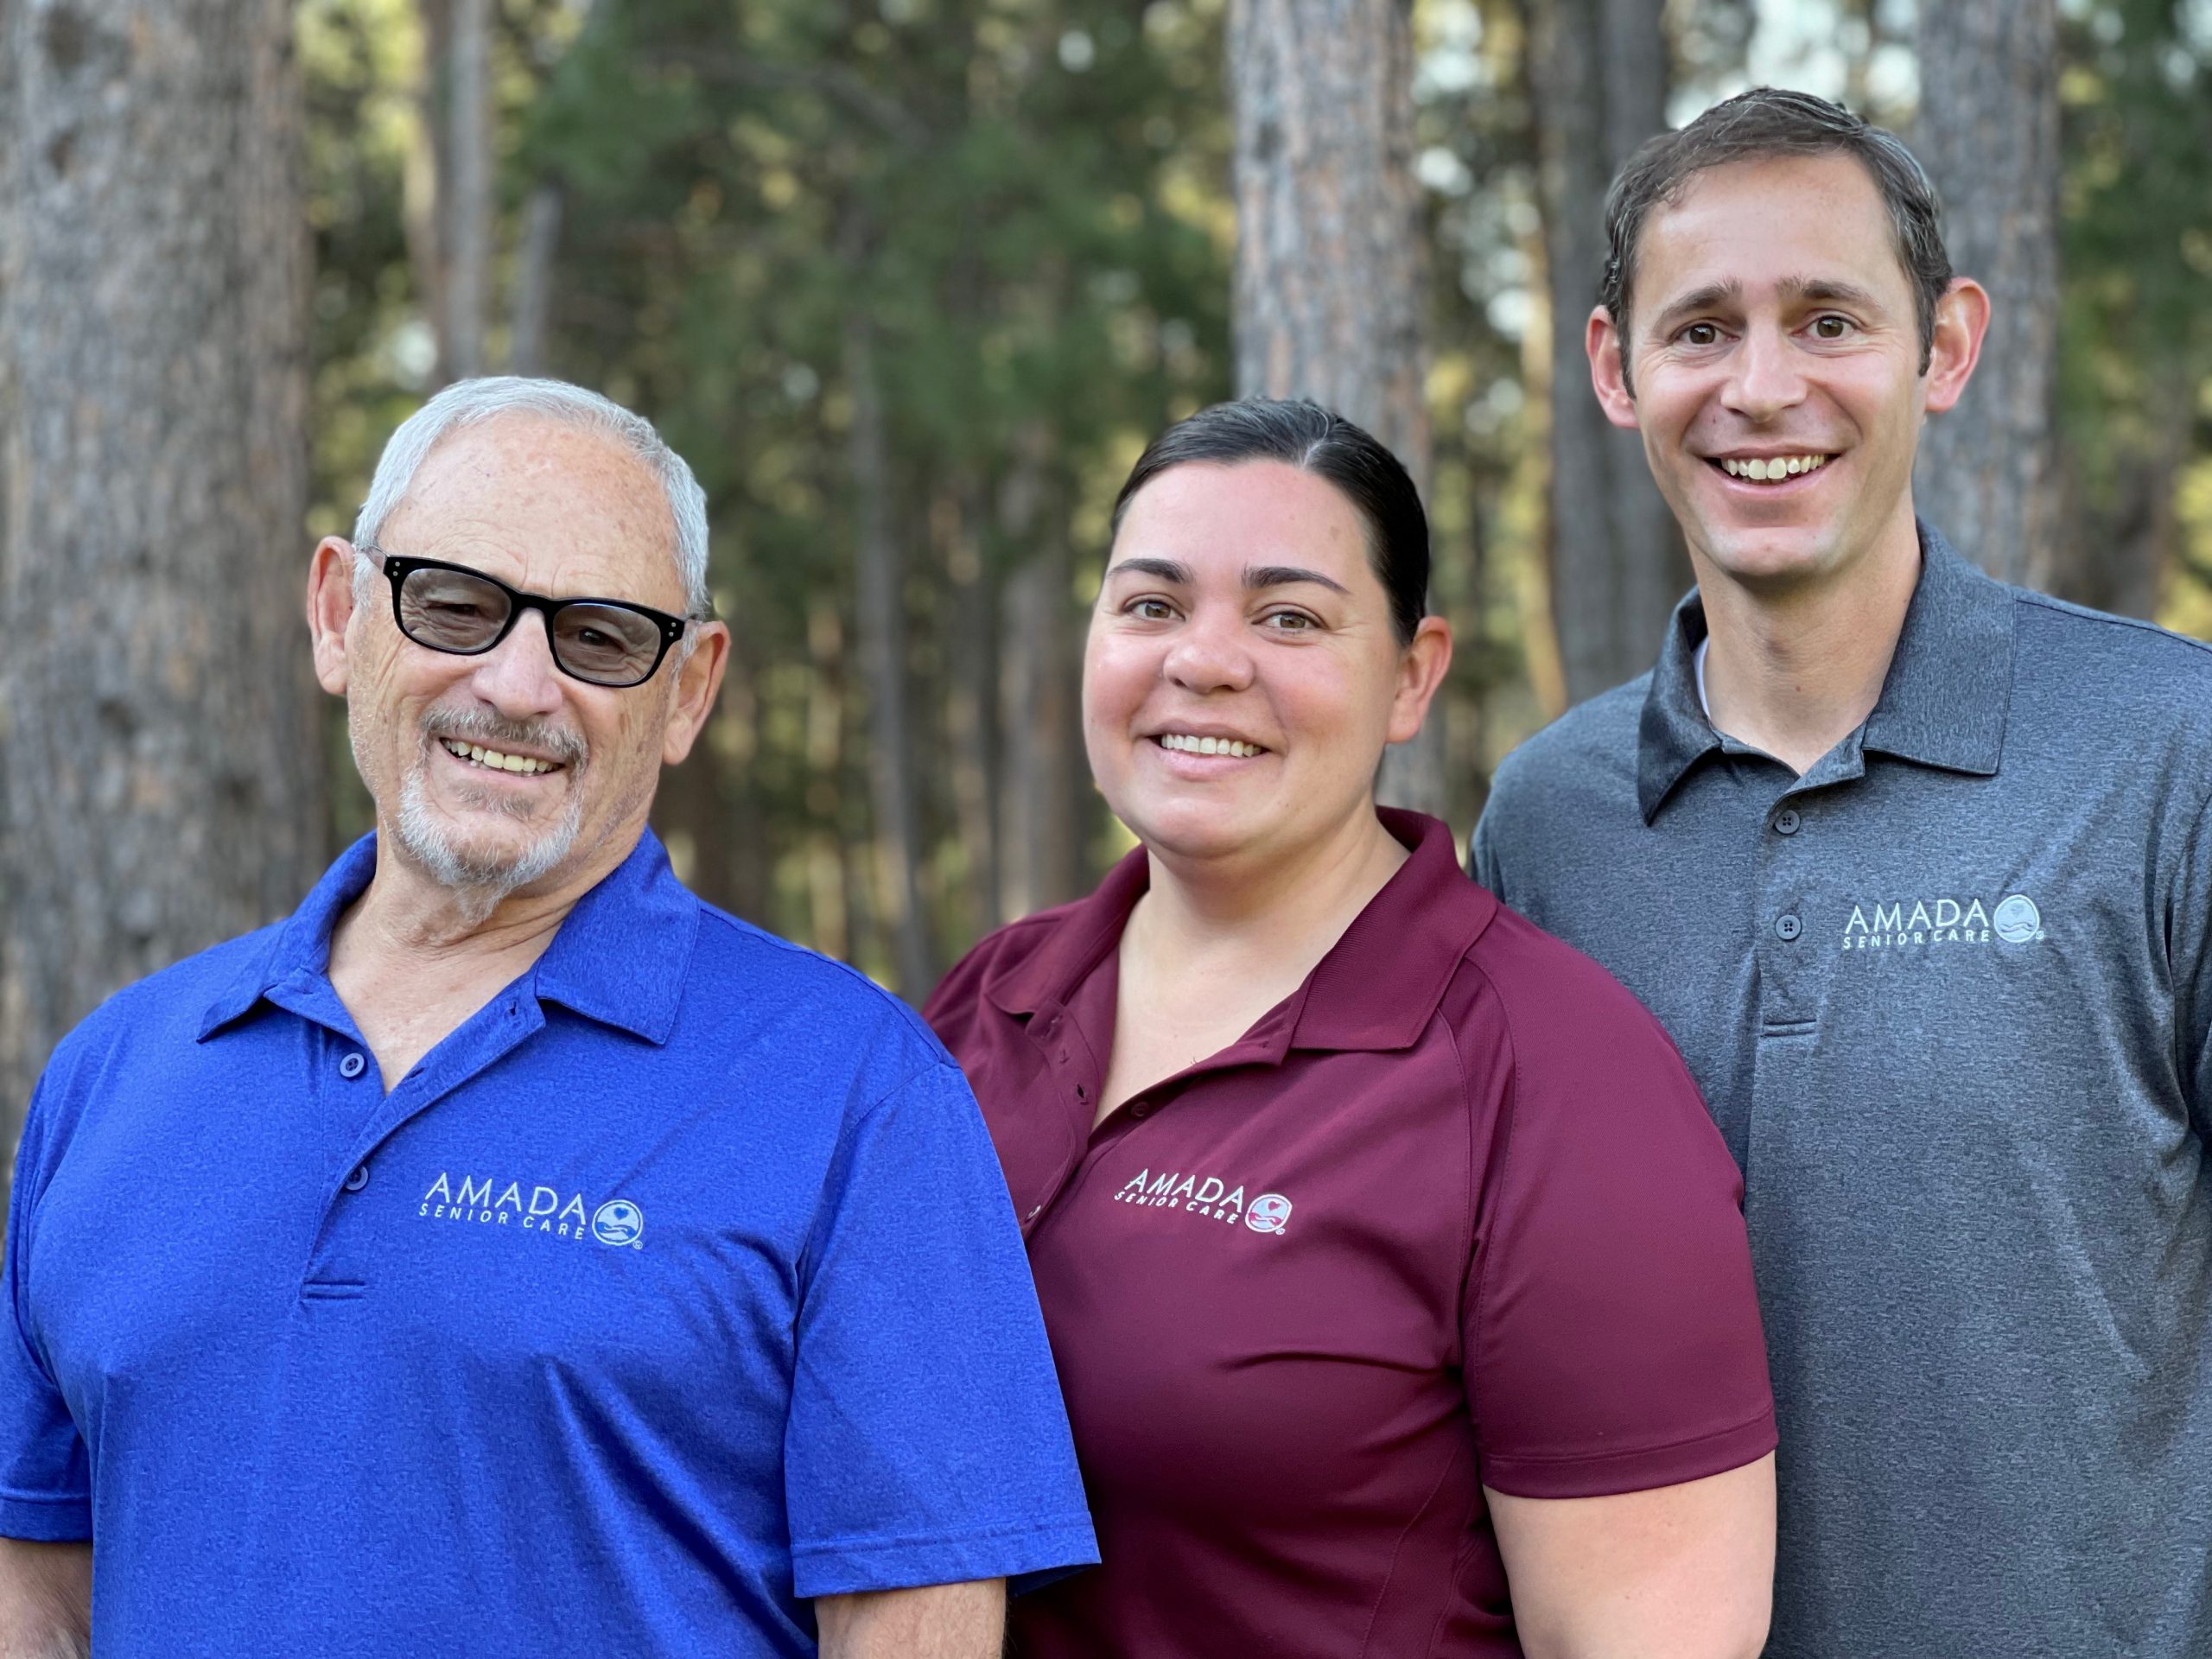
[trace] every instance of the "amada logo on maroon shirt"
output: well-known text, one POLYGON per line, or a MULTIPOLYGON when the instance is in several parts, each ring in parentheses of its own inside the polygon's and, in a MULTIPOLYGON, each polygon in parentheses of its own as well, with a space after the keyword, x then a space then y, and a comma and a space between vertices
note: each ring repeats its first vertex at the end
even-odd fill
POLYGON ((1291 1200, 1278 1193, 1262 1193, 1247 1203, 1245 1185, 1231 1187, 1220 1177, 1198 1178, 1171 1170, 1154 1176, 1147 1167, 1131 1177, 1115 1195, 1116 1201, 1154 1208, 1175 1210, 1233 1225, 1241 1221, 1253 1231, 1277 1236, 1284 1232, 1293 1207, 1291 1200))

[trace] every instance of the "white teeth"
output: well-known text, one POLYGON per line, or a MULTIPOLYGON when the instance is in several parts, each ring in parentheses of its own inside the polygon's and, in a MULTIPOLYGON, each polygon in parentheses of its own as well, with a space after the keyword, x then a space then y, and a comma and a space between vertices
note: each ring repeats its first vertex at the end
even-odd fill
POLYGON ((488 768, 519 773, 536 774, 556 770, 555 764, 525 756, 510 754, 460 741, 448 739, 440 741, 450 753, 488 768))
POLYGON ((1237 740, 1207 736, 1204 737, 1180 734, 1164 734, 1158 740, 1163 747, 1180 752, 1210 755, 1222 755, 1237 758, 1249 758, 1263 752, 1260 747, 1237 740))
POLYGON ((1731 476, 1760 481, 1770 481, 1815 470, 1824 464, 1827 457, 1820 454, 1800 456, 1748 459, 1723 458, 1719 464, 1731 476))

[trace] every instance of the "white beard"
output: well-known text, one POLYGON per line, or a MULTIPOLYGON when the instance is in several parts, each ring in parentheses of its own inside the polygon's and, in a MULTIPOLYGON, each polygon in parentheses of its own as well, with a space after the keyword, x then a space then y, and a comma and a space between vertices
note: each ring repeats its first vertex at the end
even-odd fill
MULTIPOLYGON (((442 887, 450 889, 465 919, 472 925, 485 921, 507 896, 553 872, 570 856, 580 834, 584 803, 580 778, 571 778, 569 801, 559 819, 519 850, 489 855, 472 853, 457 845, 448 827, 429 804, 428 772, 433 739, 425 734, 422 748, 403 777, 395 831, 405 855, 442 887)), ((467 804, 515 817, 527 814, 521 804, 488 791, 467 804)), ((568 753, 571 771, 580 770, 582 758, 580 741, 568 753)), ((356 742, 355 764, 360 769, 360 757, 356 742)))
MULTIPOLYGON (((444 823, 428 804, 426 766, 421 762, 410 768, 403 786, 396 832, 409 855, 439 884, 453 891, 465 918, 472 925, 486 919, 505 897, 551 873, 570 855, 580 831, 582 806, 582 794, 574 794, 560 819, 520 850, 494 857, 473 856, 454 844, 444 823)), ((487 800, 482 804, 505 806, 487 800)))

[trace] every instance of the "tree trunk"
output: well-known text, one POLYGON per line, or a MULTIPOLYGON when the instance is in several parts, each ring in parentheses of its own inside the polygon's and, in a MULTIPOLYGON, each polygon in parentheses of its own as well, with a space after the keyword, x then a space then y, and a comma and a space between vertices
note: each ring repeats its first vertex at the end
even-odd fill
POLYGON ((760 669, 764 653, 755 626, 747 618, 733 618, 730 656, 720 698, 702 741, 712 747, 728 785, 722 796, 724 817, 713 832, 719 843, 727 906, 741 917, 772 929, 772 873, 778 848, 772 841, 757 764, 761 746, 760 669))
POLYGON ((415 0, 423 52, 415 120, 409 125, 402 194, 402 221, 416 303, 436 340, 442 340, 445 327, 448 234, 444 222, 446 183, 450 171, 450 124, 447 119, 444 88, 451 33, 452 0, 415 0))
POLYGON ((546 343, 550 314, 553 273, 560 240, 564 207, 564 192, 557 183, 546 182, 534 188, 524 208, 522 232, 517 251, 508 355, 510 373, 534 377, 546 373, 546 343))
POLYGON ((811 823, 805 865, 808 903, 806 942, 829 956, 851 961, 855 946, 854 891, 845 822, 846 746, 846 656, 841 607, 830 595, 817 591, 808 606, 807 645, 810 671, 806 709, 807 815, 811 823))
POLYGON ((2043 588, 2052 585, 2056 476, 2054 422, 2058 265, 2056 215, 2059 168, 2056 0, 1949 0, 1920 7, 1920 111, 1916 128, 1916 150, 1944 199, 1947 242, 1955 268, 1989 289, 1994 312, 1975 376, 1957 407, 1929 423, 1916 468, 1916 504, 1964 553, 2001 578, 2043 588))
POLYGON ((440 376, 448 382, 481 374, 486 367, 485 333, 489 304, 493 216, 490 62, 491 0, 451 0, 448 54, 442 73, 449 138, 444 153, 450 170, 438 182, 448 257, 440 336, 440 376))
POLYGON ((868 687, 869 771, 877 842, 878 913, 884 920, 900 995, 917 1003, 933 988, 936 972, 919 880, 920 841, 909 737, 901 550, 893 524, 890 465, 871 321, 857 311, 846 320, 844 364, 852 404, 849 444, 856 518, 856 602, 859 643, 868 687))
MULTIPOLYGON (((1235 187, 1238 219, 1234 299, 1236 383, 1241 395, 1311 397, 1365 428, 1398 455, 1426 493, 1431 449, 1425 400, 1426 234, 1413 168, 1411 0, 1232 0, 1228 18, 1229 67, 1236 135, 1235 187)), ((1441 816, 1446 801, 1441 699, 1420 737, 1385 758, 1382 798, 1441 816)))
POLYGON ((1637 146, 1662 129, 1669 77, 1661 0, 1542 0, 1536 9, 1529 68, 1538 135, 1551 327, 1551 479, 1549 497, 1552 607, 1567 700, 1580 702, 1643 671, 1656 658, 1669 612, 1691 580, 1677 528, 1649 474, 1638 435, 1611 426, 1591 390, 1584 334, 1607 253, 1602 206, 1611 179, 1637 146))
POLYGON ((999 683, 1001 728, 998 838, 1001 912, 1010 919, 1074 899, 1086 885, 1077 803, 1088 771, 1081 770, 1080 667, 1070 601, 1073 563, 1062 517, 1049 510, 1044 439, 1033 430, 1017 448, 1016 460, 1001 488, 999 510, 1002 534, 1009 545, 1029 550, 1029 556, 1007 576, 1002 592, 999 683))
POLYGON ((307 235, 301 172, 301 114, 287 0, 80 0, 39 5, 0 3, 0 1125, 11 1148, 31 1083, 53 1043, 103 996, 188 952, 268 922, 295 905, 320 870, 326 840, 324 728, 300 618, 304 569, 307 235))
POLYGON ((999 924, 1001 882, 994 804, 997 798, 995 586, 983 556, 972 487, 964 485, 941 496, 934 518, 949 613, 945 620, 944 721, 953 817, 966 864, 963 943, 999 924))
POLYGON ((2065 528, 2045 586, 2060 598, 2101 610, 2146 619, 2156 617, 2163 580, 2185 541, 2178 510, 2177 484, 2191 455, 2191 411, 2196 389, 2190 376, 2151 365, 2142 392, 2141 441, 2125 448, 2098 489, 2092 493, 2074 454, 2062 457, 2057 493, 2065 505, 2061 521, 2065 528))

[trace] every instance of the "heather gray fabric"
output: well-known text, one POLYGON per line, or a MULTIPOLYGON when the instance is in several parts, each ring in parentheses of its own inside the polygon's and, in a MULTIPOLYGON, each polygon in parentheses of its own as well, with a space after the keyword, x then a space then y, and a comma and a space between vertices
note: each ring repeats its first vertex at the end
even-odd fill
POLYGON ((1675 1037, 1743 1170, 1780 1420, 1781 1551, 1772 1645, 1775 1659, 2202 1659, 2212 1653, 2212 1182, 2205 1152, 2212 1083, 2212 647, 1993 582, 1923 526, 1923 571, 1878 708, 1805 778, 1713 730, 1699 709, 1691 658, 1706 626, 1694 594, 1677 611, 1655 672, 1578 708, 1508 758, 1473 842, 1473 873, 1512 907, 1598 958, 1640 995, 1675 1037))

